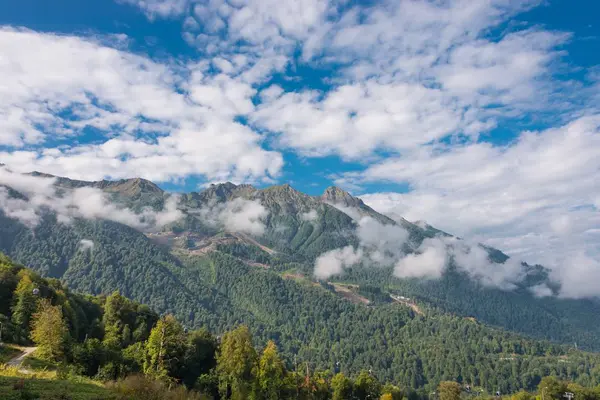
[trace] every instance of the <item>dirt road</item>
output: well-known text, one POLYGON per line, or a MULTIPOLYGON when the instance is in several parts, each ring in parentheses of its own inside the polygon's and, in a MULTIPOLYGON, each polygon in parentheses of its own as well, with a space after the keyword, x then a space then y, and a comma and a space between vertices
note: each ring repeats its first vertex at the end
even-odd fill
POLYGON ((7 362, 6 365, 11 366, 20 366, 26 357, 34 352, 37 348, 38 347, 20 347, 21 353, 7 362))

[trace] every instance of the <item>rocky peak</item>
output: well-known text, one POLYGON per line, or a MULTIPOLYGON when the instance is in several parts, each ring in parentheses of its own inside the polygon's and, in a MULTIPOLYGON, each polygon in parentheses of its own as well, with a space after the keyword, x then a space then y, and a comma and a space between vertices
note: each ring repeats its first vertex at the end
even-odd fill
POLYGON ((321 197, 321 200, 328 203, 338 204, 343 205, 347 207, 357 207, 361 208, 365 206, 362 200, 351 195, 347 192, 335 186, 331 186, 326 189, 321 197))
POLYGON ((226 182, 224 183, 212 184, 203 191, 199 193, 199 198, 203 201, 226 201, 234 197, 248 197, 257 190, 252 185, 246 184, 235 185, 233 182, 226 182))
POLYGON ((163 190, 159 188, 156 184, 148 180, 140 178, 133 178, 129 179, 124 179, 117 181, 111 181, 105 180, 98 182, 95 186, 100 188, 109 192, 115 192, 123 194, 127 196, 135 196, 143 193, 162 194, 163 190))
POLYGON ((317 206, 318 204, 313 198, 293 188, 293 187, 286 183, 281 185, 273 186, 260 190, 256 197, 260 198, 263 205, 269 208, 274 207, 286 213, 294 213, 308 210, 317 206))

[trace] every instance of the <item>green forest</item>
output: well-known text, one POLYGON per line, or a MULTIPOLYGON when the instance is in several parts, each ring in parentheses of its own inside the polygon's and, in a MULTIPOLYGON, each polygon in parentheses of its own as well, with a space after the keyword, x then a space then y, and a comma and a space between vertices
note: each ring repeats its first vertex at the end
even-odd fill
MULTIPOLYGON (((36 357, 59 366, 62 376, 85 376, 101 382, 119 382, 123 391, 140 379, 161 382, 162 387, 180 387, 191 397, 228 399, 344 399, 391 398, 426 399, 434 394, 441 399, 450 399, 457 387, 459 397, 514 393, 524 389, 532 392, 551 384, 557 394, 564 386, 591 399, 597 398, 600 379, 600 355, 571 350, 555 344, 524 339, 512 334, 488 328, 471 320, 444 315, 420 317, 404 308, 366 308, 337 298, 325 288, 279 279, 271 280, 265 272, 244 270, 230 256, 214 254, 230 261, 231 269, 187 268, 202 278, 223 282, 215 291, 230 291, 232 301, 263 302, 270 324, 258 322, 224 331, 203 328, 191 329, 169 314, 159 315, 149 307, 132 301, 116 292, 106 296, 82 295, 71 291, 55 279, 46 279, 0 255, 0 316, 3 342, 37 345, 36 357), (293 325, 300 326, 309 346, 296 346, 285 337, 293 325), (245 279, 232 286, 227 285, 226 274, 241 274, 245 279), (289 299, 263 297, 262 293, 284 293, 289 299), (257 288, 256 297, 240 294, 249 287, 257 288), (385 364, 395 365, 392 374, 385 364), (292 309, 290 304, 300 304, 302 308, 292 309)), ((228 265, 226 260, 204 260, 208 264, 228 265)))

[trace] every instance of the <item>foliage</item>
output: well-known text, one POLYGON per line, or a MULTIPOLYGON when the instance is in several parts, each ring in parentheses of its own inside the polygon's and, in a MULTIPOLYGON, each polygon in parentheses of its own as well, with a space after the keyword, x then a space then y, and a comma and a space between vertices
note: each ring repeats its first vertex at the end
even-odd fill
POLYGON ((439 400, 460 400, 461 392, 461 388, 459 384, 455 382, 447 381, 442 381, 438 386, 437 392, 439 400))
POLYGON ((340 372, 333 377, 331 384, 333 390, 332 399, 335 400, 344 400, 352 397, 352 393, 353 386, 351 380, 344 375, 344 374, 340 372))
POLYGON ((225 334, 222 339, 219 350, 217 354, 217 372, 219 376, 219 389, 222 396, 226 398, 237 399, 242 400, 248 398, 251 392, 252 384, 255 378, 255 374, 257 359, 257 355, 252 343, 252 339, 249 331, 246 326, 240 326, 234 330, 225 334))
POLYGON ((94 382, 88 381, 82 381, 78 382, 47 379, 29 375, 7 376, 0 369, 0 398, 4 400, 15 400, 32 399, 49 400, 118 400, 117 394, 108 389, 101 386, 94 382))
POLYGON ((142 375, 132 375, 117 382, 111 386, 118 396, 119 400, 124 400, 129 399, 138 400, 208 400, 208 397, 200 395, 199 393, 187 391, 183 386, 170 387, 162 381, 154 380, 148 378, 142 375))
POLYGON ((13 296, 12 321, 15 325, 23 329, 27 329, 30 323, 33 314, 36 308, 36 298, 33 292, 35 287, 29 274, 24 273, 18 283, 13 296))
POLYGON ((381 385, 378 380, 367 371, 361 371, 354 383, 354 387, 353 391, 355 397, 361 400, 371 399, 375 399, 379 397, 381 390, 381 385))
POLYGON ((36 352, 39 357, 46 360, 59 361, 64 359, 67 351, 67 343, 69 339, 69 332, 60 306, 53 306, 48 299, 41 299, 38 303, 38 311, 32 316, 31 325, 31 337, 33 341, 38 347, 36 352))
POLYGON ((273 341, 269 341, 263 352, 259 361, 257 377, 259 390, 262 394, 261 398, 265 400, 279 400, 284 384, 285 371, 283 363, 278 354, 276 345, 273 341))
POLYGON ((152 330, 148 339, 145 350, 147 355, 144 367, 144 373, 159 379, 167 379, 180 369, 180 365, 183 363, 186 350, 185 345, 185 338, 182 326, 172 315, 168 315, 160 318, 157 324, 152 330))
POLYGON ((0 364, 4 363, 6 362, 20 353, 20 351, 12 346, 0 345, 0 364))

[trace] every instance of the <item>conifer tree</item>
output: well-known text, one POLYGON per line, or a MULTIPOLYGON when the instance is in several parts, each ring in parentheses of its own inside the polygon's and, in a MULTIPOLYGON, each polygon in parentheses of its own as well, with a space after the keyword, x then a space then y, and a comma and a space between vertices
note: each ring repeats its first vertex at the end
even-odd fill
POLYGON ((223 336, 219 351, 217 354, 217 372, 219 375, 219 388, 222 398, 230 398, 236 400, 244 400, 250 397, 251 390, 255 377, 255 371, 257 364, 257 355, 252 343, 252 338, 247 326, 242 325, 234 330, 227 333, 223 336))
POLYGON ((146 361, 144 367, 144 373, 155 377, 159 379, 167 379, 176 371, 180 369, 180 365, 183 361, 185 353, 185 337, 183 329, 180 323, 171 315, 167 315, 159 319, 157 324, 152 330, 149 338, 146 344, 146 361))
POLYGON ((262 394, 261 398, 268 400, 276 400, 280 398, 280 393, 284 383, 285 369, 282 361, 278 353, 277 346, 273 341, 269 341, 263 352, 259 361, 258 374, 258 385, 262 394))
POLYGON ((33 314, 36 310, 36 297, 34 293, 34 286, 33 282, 28 274, 24 274, 20 280, 13 295, 12 322, 16 325, 24 329, 29 329, 31 319, 33 314))

